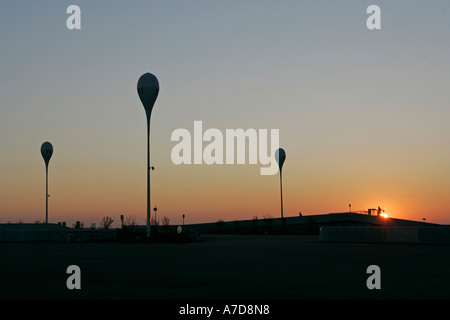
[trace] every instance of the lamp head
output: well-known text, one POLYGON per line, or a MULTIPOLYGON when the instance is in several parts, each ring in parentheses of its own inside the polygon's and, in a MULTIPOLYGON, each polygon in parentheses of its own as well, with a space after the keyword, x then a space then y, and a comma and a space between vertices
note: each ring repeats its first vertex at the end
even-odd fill
POLYGON ((285 149, 280 148, 278 149, 277 149, 275 153, 275 157, 279 166, 280 172, 281 170, 286 158, 286 154, 284 150, 285 149))
POLYGON ((150 118, 151 112, 158 95, 159 91, 159 83, 157 79, 153 74, 149 73, 144 73, 139 79, 137 85, 137 91, 140 99, 146 111, 147 117, 150 118))
POLYGON ((51 143, 47 141, 43 143, 41 147, 41 154, 44 160, 47 166, 53 153, 53 147, 51 143))

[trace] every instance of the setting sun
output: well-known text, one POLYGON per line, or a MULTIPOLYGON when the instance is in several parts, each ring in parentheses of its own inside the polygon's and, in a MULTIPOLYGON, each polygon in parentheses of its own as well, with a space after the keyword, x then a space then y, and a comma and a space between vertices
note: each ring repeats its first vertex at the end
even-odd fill
POLYGON ((384 218, 388 218, 388 215, 385 213, 381 213, 380 216, 384 218))

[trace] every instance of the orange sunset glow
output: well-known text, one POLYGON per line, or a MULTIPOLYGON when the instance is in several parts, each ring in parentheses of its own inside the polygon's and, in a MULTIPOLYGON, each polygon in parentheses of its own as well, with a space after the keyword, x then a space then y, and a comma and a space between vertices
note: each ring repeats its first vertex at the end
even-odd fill
POLYGON ((450 224, 450 136, 448 132, 449 75, 447 29, 435 26, 441 18, 433 18, 415 32, 409 30, 426 21, 403 18, 401 6, 392 5, 392 16, 400 16, 389 30, 370 31, 349 12, 330 7, 320 9, 312 4, 292 4, 291 8, 243 4, 239 10, 225 3, 210 8, 200 17, 194 5, 183 4, 176 13, 162 3, 150 8, 145 4, 119 8, 105 18, 101 5, 87 2, 82 7, 90 14, 80 30, 52 27, 58 20, 57 9, 50 6, 45 12, 49 23, 34 12, 43 12, 36 3, 25 9, 12 5, 11 14, 2 21, 3 38, 1 71, 0 164, 0 223, 45 221, 45 167, 39 149, 43 141, 50 141, 55 149, 49 164, 49 222, 96 224, 105 216, 112 216, 119 227, 120 215, 135 216, 139 224, 146 224, 146 113, 135 89, 141 74, 150 72, 158 78, 160 89, 151 118, 151 178, 151 208, 158 207, 157 218, 168 217, 171 224, 180 224, 185 213, 187 223, 226 221, 280 216, 280 192, 279 175, 260 175, 261 164, 174 164, 170 152, 177 143, 171 140, 172 132, 181 128, 193 133, 194 121, 203 121, 203 132, 211 127, 223 133, 228 129, 279 129, 279 145, 287 152, 283 170, 284 216, 323 214, 337 212, 360 211, 380 207, 392 218, 450 224), (174 13, 175 26, 163 17, 174 13), (136 30, 146 30, 145 41, 136 30))

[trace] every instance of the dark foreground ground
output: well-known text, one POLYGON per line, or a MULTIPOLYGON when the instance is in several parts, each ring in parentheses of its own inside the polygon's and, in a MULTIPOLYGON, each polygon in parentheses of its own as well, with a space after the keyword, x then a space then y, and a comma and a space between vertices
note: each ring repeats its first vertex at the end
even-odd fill
POLYGON ((320 243, 317 236, 245 235, 202 235, 202 242, 177 244, 151 243, 0 243, 0 299, 131 299, 194 300, 198 299, 229 300, 249 299, 253 300, 346 299, 450 299, 450 246, 383 244, 320 243), (69 290, 66 286, 68 265, 78 265, 81 270, 81 290, 69 290), (381 290, 369 290, 365 283, 369 276, 366 272, 368 265, 378 265, 381 270, 381 290))

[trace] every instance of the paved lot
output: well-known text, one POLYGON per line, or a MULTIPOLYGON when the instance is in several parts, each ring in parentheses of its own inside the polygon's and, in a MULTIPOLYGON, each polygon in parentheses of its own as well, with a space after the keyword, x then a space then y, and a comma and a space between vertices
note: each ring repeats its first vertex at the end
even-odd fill
POLYGON ((162 299, 166 300, 203 299, 280 299, 284 300, 317 299, 450 299, 450 246, 322 243, 314 236, 236 235, 202 235, 202 242, 180 244, 132 243, 0 243, 0 299, 162 299), (70 265, 78 265, 81 269, 81 290, 68 290, 66 286, 66 268, 70 265), (365 286, 368 275, 365 271, 369 265, 378 265, 381 269, 381 290, 370 290, 365 286))

